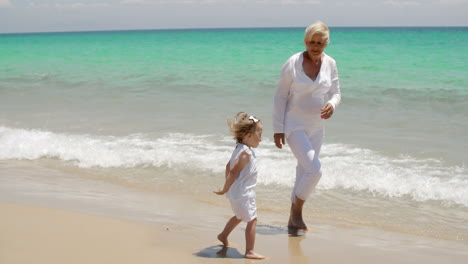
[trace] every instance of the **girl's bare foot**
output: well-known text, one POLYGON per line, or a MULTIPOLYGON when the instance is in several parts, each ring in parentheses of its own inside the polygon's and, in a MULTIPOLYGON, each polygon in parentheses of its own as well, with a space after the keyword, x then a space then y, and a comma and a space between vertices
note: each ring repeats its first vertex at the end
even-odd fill
POLYGON ((219 241, 223 243, 223 245, 227 247, 228 245, 228 241, 227 237, 222 236, 222 234, 219 234, 217 237, 219 241))
POLYGON ((265 259, 266 257, 262 255, 258 254, 251 250, 249 250, 249 252, 248 250, 244 256, 245 258, 250 259, 265 259))
POLYGON ((216 251, 216 255, 221 257, 225 257, 227 256, 227 252, 228 248, 227 246, 223 246, 217 253, 216 251))

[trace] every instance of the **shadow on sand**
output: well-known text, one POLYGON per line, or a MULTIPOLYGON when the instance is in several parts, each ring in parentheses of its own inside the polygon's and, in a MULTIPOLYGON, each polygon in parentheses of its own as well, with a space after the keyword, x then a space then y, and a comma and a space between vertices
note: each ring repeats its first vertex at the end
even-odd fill
MULTIPOLYGON (((279 226, 261 225, 257 225, 256 233, 264 235, 282 235, 286 234, 290 237, 289 244, 294 244, 293 249, 297 250, 298 247, 300 250, 300 243, 299 245, 301 239, 296 241, 294 238, 296 237, 300 237, 304 238, 305 232, 298 229, 279 226)), ((223 246, 224 245, 217 245, 215 246, 211 246, 203 249, 193 255, 204 258, 220 258, 241 259, 245 256, 239 252, 236 248, 223 246)), ((302 252, 295 252, 295 255, 301 255, 302 252)))
POLYGON ((257 234, 266 235, 277 235, 288 234, 288 229, 285 227, 280 226, 262 225, 257 225, 256 228, 256 232, 257 234))
POLYGON ((207 258, 223 258, 240 259, 244 258, 244 255, 239 252, 236 248, 228 247, 221 245, 215 245, 217 246, 213 246, 203 249, 193 255, 200 257, 207 258))
POLYGON ((265 235, 280 235, 287 234, 291 237, 298 237, 305 236, 306 232, 302 230, 296 228, 283 226, 279 226, 261 225, 257 225, 256 233, 258 234, 265 235))

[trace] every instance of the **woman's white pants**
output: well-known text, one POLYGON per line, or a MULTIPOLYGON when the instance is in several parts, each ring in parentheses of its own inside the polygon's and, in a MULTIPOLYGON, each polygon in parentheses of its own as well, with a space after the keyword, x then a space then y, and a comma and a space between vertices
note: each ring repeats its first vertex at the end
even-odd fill
POLYGON ((323 140, 323 128, 322 128, 311 131, 300 130, 292 131, 287 138, 287 142, 298 162, 296 169, 296 178, 294 187, 292 191, 291 202, 295 203, 296 196, 302 200, 307 200, 308 198, 315 188, 321 177, 321 165, 318 157, 320 152, 321 147, 323 140))

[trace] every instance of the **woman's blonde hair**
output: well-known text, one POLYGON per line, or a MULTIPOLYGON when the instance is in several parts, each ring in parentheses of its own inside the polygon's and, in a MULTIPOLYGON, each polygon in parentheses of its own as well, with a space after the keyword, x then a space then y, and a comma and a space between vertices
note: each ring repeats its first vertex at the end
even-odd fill
POLYGON ((249 116, 247 113, 243 112, 238 112, 233 119, 228 119, 228 125, 233 136, 237 143, 242 143, 243 138, 248 134, 251 133, 255 132, 257 124, 260 120, 252 116, 249 116))
POLYGON ((310 41, 314 35, 318 34, 322 36, 322 41, 323 39, 324 44, 328 45, 330 41, 329 33, 329 29, 326 24, 321 21, 317 21, 306 28, 304 37, 304 41, 310 41))

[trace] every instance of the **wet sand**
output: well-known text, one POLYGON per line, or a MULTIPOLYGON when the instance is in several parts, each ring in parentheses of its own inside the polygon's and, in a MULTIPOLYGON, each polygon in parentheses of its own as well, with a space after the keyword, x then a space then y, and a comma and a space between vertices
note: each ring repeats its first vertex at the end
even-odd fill
POLYGON ((51 206, 40 205, 36 202, 23 200, 19 203, 1 196, 5 201, 0 202, 1 219, 0 224, 0 263, 45 263, 49 264, 76 263, 245 263, 299 264, 312 263, 453 263, 465 263, 468 256, 468 244, 461 242, 449 241, 385 231, 373 228, 317 219, 307 219, 311 231, 294 235, 288 234, 283 222, 285 216, 259 210, 259 220, 257 228, 256 251, 269 257, 265 260, 248 260, 243 258, 245 243, 244 239, 245 223, 240 224, 234 231, 230 239, 231 245, 227 248, 222 247, 216 236, 220 232, 231 213, 226 201, 226 207, 221 207, 197 200, 196 198, 173 194, 151 195, 144 197, 150 203, 152 198, 160 201, 158 210, 160 214, 166 216, 156 221, 141 221, 118 214, 98 213, 93 209, 88 213, 75 203, 60 204, 49 201, 51 206))

